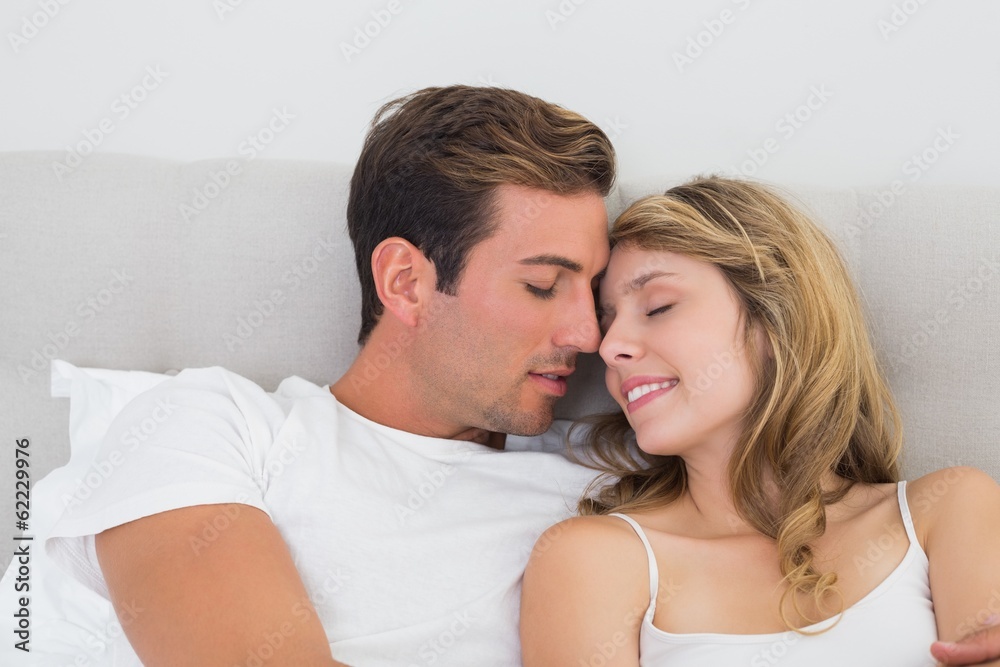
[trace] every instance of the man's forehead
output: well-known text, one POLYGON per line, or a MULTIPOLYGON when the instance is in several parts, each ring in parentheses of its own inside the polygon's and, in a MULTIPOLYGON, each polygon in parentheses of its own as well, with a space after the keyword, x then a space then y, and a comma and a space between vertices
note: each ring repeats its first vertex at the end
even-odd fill
POLYGON ((496 200, 499 205, 498 208, 509 215, 531 219, 539 217, 560 198, 570 198, 574 195, 560 195, 543 189, 513 184, 499 184, 496 189, 496 200))
POLYGON ((603 198, 594 190, 584 190, 568 193, 559 193, 529 186, 506 183, 496 186, 494 194, 495 213, 502 218, 517 219, 531 221, 550 217, 570 208, 584 209, 604 213, 603 198))
POLYGON ((497 187, 492 220, 494 227, 491 234, 473 248, 470 263, 482 266, 489 266, 491 271, 518 272, 530 267, 555 267, 576 273, 596 273, 607 262, 607 218, 603 200, 597 192, 563 195, 525 186, 505 184, 497 187))
POLYGON ((602 243, 606 243, 607 231, 607 217, 603 199, 595 192, 583 192, 571 194, 558 194, 524 186, 503 185, 498 186, 493 216, 494 236, 507 237, 515 243, 530 245, 548 240, 563 243, 577 238, 600 237, 602 243))

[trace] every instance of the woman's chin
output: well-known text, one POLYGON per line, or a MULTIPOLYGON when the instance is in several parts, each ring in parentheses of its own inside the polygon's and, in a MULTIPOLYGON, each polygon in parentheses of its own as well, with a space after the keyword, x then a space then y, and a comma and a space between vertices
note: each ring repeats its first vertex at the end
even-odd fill
POLYGON ((660 437, 658 438, 648 434, 644 437, 638 432, 636 432, 636 443, 640 450, 649 455, 662 456, 674 456, 679 454, 679 443, 660 437))

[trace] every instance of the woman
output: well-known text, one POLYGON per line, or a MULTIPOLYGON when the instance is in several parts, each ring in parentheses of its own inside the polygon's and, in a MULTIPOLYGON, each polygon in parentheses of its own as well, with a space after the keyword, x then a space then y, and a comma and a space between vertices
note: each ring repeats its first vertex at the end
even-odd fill
POLYGON ((766 188, 747 182, 707 177, 636 202, 616 221, 611 234, 612 256, 600 286, 601 354, 607 365, 606 386, 624 411, 595 419, 588 437, 593 459, 618 480, 580 502, 580 516, 554 526, 538 541, 525 574, 522 603, 522 648, 525 667, 703 665, 932 665, 931 643, 972 632, 1000 582, 1000 487, 986 474, 971 468, 944 469, 908 483, 899 481, 900 420, 874 354, 851 280, 833 244, 814 223, 766 188))

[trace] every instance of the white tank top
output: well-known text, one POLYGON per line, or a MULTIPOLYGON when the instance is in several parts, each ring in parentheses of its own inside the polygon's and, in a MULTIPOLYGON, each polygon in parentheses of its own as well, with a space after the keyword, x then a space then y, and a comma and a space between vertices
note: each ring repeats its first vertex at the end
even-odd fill
POLYGON ((899 505, 909 544, 903 560, 881 583, 859 601, 838 615, 802 629, 813 632, 830 626, 840 617, 835 627, 822 634, 807 636, 790 631, 776 633, 739 635, 715 633, 674 634, 653 627, 658 576, 656 561, 648 540, 641 527, 631 517, 614 513, 631 525, 645 546, 649 563, 650 603, 640 628, 640 667, 717 667, 725 665, 742 665, 760 667, 807 665, 811 667, 884 667, 896 665, 910 667, 932 666, 936 664, 929 652, 930 644, 938 639, 928 579, 928 560, 916 537, 905 493, 905 482, 898 482, 899 505))

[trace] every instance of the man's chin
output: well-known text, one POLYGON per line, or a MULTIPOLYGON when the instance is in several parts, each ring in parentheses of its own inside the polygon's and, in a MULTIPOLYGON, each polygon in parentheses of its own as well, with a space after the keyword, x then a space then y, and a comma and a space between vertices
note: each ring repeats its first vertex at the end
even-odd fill
POLYGON ((522 436, 527 437, 538 436, 548 431, 552 424, 552 420, 550 420, 543 426, 527 429, 511 429, 507 431, 507 435, 522 436))
POLYGON ((491 430, 517 436, 535 436, 540 435, 548 431, 554 421, 554 412, 552 404, 538 407, 532 410, 512 411, 493 411, 490 416, 491 430))

